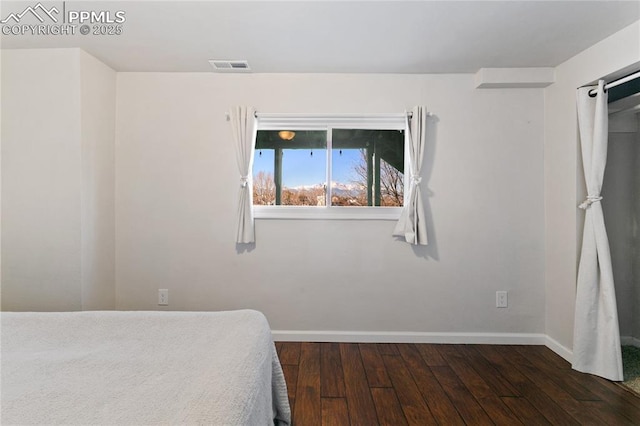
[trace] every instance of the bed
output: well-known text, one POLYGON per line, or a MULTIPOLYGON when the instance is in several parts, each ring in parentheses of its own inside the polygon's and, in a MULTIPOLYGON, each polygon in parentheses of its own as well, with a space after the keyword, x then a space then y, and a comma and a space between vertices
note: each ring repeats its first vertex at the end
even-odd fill
POLYGON ((167 424, 248 425, 290 425, 290 412, 284 378, 266 318, 259 312, 250 310, 223 312, 133 312, 1 313, 1 424, 127 424, 134 425, 167 424))

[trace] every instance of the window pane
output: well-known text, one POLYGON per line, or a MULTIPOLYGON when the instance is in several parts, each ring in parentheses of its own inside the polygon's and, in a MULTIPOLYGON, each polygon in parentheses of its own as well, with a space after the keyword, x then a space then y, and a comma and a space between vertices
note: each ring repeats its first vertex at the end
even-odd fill
POLYGON ((326 131, 283 130, 269 131, 261 131, 257 133, 256 148, 256 154, 254 162, 254 205, 287 205, 322 206, 326 204, 326 166, 327 162, 326 151, 326 131), (271 194, 271 187, 274 196, 260 198, 255 195, 264 193, 271 194))
POLYGON ((364 161, 365 150, 348 148, 340 149, 332 148, 332 171, 331 194, 331 206, 367 206, 366 177, 366 161, 364 161))
POLYGON ((303 148, 289 149, 283 150, 282 167, 282 205, 324 206, 326 204, 325 200, 326 174, 326 141, 324 149, 303 148))
POLYGON ((404 132, 397 130, 344 129, 334 129, 332 135, 332 206, 402 206, 404 191, 403 181, 404 165, 404 132))
POLYGON ((275 205, 275 193, 274 170, 274 149, 257 149, 254 157, 253 174, 253 205, 275 205))

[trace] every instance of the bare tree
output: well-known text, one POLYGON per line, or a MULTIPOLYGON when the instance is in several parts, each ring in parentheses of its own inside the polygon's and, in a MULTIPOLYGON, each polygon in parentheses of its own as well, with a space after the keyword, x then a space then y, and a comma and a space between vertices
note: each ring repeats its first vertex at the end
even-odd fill
POLYGON ((324 186, 319 186, 296 188, 284 188, 282 192, 282 199, 281 201, 282 205, 291 205, 310 206, 325 205, 324 196, 325 198, 325 191, 324 186))
POLYGON ((287 188, 286 188, 282 190, 281 203, 283 205, 297 205, 297 199, 295 191, 293 191, 287 188))
POLYGON ((275 205, 275 182, 272 174, 261 171, 253 177, 253 205, 275 205))
MULTIPOLYGON (((404 177, 402 172, 387 162, 381 159, 380 162, 380 193, 381 197, 380 206, 403 206, 404 184, 404 177)), ((358 195, 357 200, 363 205, 367 205, 367 191, 371 189, 367 187, 368 177, 366 149, 360 149, 359 161, 352 166, 356 176, 355 183, 366 189, 358 195)))
POLYGON ((384 160, 380 160, 380 169, 381 177, 380 175, 381 205, 384 206, 403 206, 404 184, 404 178, 403 173, 384 160))

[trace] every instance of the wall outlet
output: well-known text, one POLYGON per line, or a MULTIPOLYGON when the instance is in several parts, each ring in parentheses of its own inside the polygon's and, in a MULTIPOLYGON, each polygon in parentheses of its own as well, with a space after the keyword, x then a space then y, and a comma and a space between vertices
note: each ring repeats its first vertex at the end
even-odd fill
POLYGON ((506 291, 497 291, 496 294, 496 307, 499 308, 507 308, 508 306, 508 292, 506 291))
POLYGON ((158 305, 167 306, 169 303, 169 299, 168 289, 159 289, 158 292, 158 305))

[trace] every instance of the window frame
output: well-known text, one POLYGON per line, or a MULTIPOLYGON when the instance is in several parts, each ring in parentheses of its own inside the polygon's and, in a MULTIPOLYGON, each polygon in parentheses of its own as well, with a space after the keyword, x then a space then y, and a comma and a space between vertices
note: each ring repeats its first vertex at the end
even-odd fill
MULTIPOLYGON (((403 199, 403 206, 408 196, 410 163, 409 158, 409 133, 407 112, 398 114, 357 114, 339 115, 317 114, 256 114, 256 132, 263 130, 314 130, 327 132, 326 165, 326 178, 329 183, 331 179, 332 143, 332 129, 404 130, 404 170, 403 177, 405 192, 403 199)), ((253 205, 254 219, 309 219, 332 220, 398 220, 403 207, 368 206, 331 206, 330 184, 328 188, 327 201, 326 206, 287 206, 279 205, 275 206, 253 205)), ((250 168, 253 175, 253 161, 250 168)))

